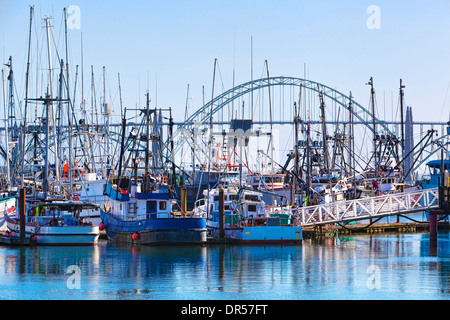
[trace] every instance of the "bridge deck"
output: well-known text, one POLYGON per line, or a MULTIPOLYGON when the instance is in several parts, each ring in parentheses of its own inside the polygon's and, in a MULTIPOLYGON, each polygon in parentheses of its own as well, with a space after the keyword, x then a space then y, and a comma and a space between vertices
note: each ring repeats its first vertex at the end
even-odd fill
POLYGON ((390 194, 374 197, 336 202, 306 207, 299 208, 298 213, 301 220, 300 222, 302 226, 310 226, 359 220, 382 217, 392 215, 413 213, 438 208, 439 202, 439 195, 438 188, 432 188, 410 192, 390 194))

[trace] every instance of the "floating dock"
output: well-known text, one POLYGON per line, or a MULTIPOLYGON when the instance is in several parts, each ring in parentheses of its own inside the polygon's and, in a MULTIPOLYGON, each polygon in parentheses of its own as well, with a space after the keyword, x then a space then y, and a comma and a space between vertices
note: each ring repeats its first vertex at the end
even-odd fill
MULTIPOLYGON (((349 225, 345 227, 330 224, 322 227, 307 227, 303 228, 303 234, 304 238, 323 237, 333 237, 337 235, 359 235, 363 234, 386 233, 396 233, 419 232, 429 232, 429 222, 418 223, 414 222, 415 223, 396 223, 376 224, 366 227, 359 225, 349 225)), ((438 222, 438 230, 450 230, 450 226, 448 222, 438 222)))

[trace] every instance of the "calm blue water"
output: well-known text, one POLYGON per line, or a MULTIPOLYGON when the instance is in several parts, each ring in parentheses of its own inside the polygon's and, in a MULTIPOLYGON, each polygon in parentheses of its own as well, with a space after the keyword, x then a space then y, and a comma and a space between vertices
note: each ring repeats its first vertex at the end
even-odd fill
POLYGON ((119 247, 102 239, 97 247, 30 247, 24 248, 0 247, 0 299, 73 299, 92 300, 96 299, 185 300, 203 299, 208 300, 241 300, 356 299, 450 299, 450 233, 440 233, 437 248, 430 246, 429 234, 408 234, 346 237, 317 241, 305 240, 301 246, 228 246, 166 247, 119 247))

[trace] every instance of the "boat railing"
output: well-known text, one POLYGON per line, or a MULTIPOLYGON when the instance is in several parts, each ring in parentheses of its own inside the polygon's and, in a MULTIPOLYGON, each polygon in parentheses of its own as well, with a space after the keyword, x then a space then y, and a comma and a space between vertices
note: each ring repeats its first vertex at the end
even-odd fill
POLYGON ((188 215, 184 216, 175 212, 157 212, 159 213, 155 213, 133 214, 123 214, 119 215, 120 219, 127 222, 142 221, 152 219, 161 219, 180 218, 180 219, 188 217, 197 218, 205 218, 206 216, 206 212, 205 214, 201 213, 196 213, 189 216, 188 215))

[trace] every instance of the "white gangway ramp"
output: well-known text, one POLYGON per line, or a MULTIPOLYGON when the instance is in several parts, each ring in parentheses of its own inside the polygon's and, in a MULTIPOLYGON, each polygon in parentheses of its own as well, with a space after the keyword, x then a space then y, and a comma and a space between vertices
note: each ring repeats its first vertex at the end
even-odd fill
POLYGON ((413 213, 428 210, 437 209, 439 205, 439 195, 438 188, 431 188, 410 192, 389 194, 380 196, 351 200, 335 202, 324 204, 299 208, 297 212, 302 226, 310 226, 359 220, 382 217, 392 215, 413 213))

